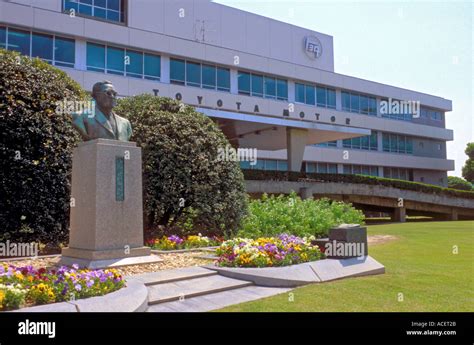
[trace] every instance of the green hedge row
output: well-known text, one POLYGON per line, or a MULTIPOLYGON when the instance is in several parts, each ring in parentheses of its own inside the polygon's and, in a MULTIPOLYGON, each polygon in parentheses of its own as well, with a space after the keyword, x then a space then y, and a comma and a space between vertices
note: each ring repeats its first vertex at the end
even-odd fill
POLYGON ((308 181, 329 182, 350 183, 374 185, 384 186, 427 193, 431 194, 451 196, 469 199, 474 199, 474 192, 464 191, 447 188, 416 182, 402 180, 360 175, 336 174, 311 173, 297 172, 272 171, 256 170, 251 170, 243 169, 244 176, 246 180, 261 180, 284 181, 300 181, 304 180, 308 181))

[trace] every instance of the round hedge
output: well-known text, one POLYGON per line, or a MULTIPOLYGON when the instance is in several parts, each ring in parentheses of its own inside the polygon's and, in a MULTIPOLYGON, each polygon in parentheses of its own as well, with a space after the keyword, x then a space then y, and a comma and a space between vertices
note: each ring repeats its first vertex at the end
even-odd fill
POLYGON ((77 84, 63 72, 38 59, 30 59, 13 52, 0 50, 0 159, 1 163, 0 176, 0 222, 2 229, 0 233, 0 242, 8 240, 18 242, 39 242, 49 245, 56 245, 67 241, 69 220, 71 154, 79 139, 71 124, 71 118, 67 115, 56 113, 56 103, 65 99, 69 101, 84 99, 86 95, 77 84))
POLYGON ((171 99, 149 95, 141 95, 120 100, 116 112, 130 120, 133 130, 132 138, 143 150, 143 177, 145 230, 154 231, 159 228, 175 232, 180 230, 198 232, 210 235, 229 235, 238 229, 242 217, 246 214, 247 202, 243 177, 238 162, 218 161, 218 150, 229 145, 228 140, 211 119, 189 107, 171 99))

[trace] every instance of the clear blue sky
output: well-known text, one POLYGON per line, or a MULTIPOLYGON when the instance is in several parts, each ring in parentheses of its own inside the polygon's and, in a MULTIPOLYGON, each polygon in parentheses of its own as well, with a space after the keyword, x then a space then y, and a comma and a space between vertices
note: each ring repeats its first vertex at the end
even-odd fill
POLYGON ((455 171, 448 173, 452 175, 461 176, 461 169, 467 157, 464 153, 466 143, 474 141, 473 98, 473 21, 474 9, 471 1, 447 1, 443 2, 411 1, 358 1, 280 0, 215 0, 219 3, 331 35, 334 39, 335 72, 427 93, 449 99, 453 101, 453 111, 447 114, 447 128, 454 130, 454 141, 448 143, 448 158, 455 160, 455 171))

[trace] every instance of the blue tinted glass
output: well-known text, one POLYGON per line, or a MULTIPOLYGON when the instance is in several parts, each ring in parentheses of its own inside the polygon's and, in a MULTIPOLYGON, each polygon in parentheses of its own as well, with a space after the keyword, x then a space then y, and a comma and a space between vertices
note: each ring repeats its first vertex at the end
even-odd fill
POLYGON ((312 163, 308 162, 307 164, 306 162, 306 172, 311 173, 315 173, 316 171, 316 163, 312 163))
POLYGON ((36 34, 36 33, 32 35, 32 57, 37 57, 48 60, 53 60, 53 36, 48 35, 36 34))
POLYGON ((361 148, 361 138, 359 137, 355 138, 352 138, 352 148, 359 149, 361 148))
POLYGON ((351 148, 352 147, 352 143, 351 139, 344 139, 343 142, 343 147, 347 148, 351 148))
POLYGON ((296 95, 295 96, 296 102, 305 103, 305 85, 297 83, 296 83, 295 87, 295 91, 296 95))
POLYGON ((288 165, 287 161, 278 161, 277 165, 277 169, 280 171, 288 171, 288 165))
POLYGON ((118 11, 120 10, 120 0, 107 0, 107 8, 110 9, 118 11))
POLYGON ((102 8, 95 7, 94 10, 94 17, 102 18, 103 19, 107 19, 107 13, 105 9, 100 9, 102 8))
POLYGON ((366 114, 370 113, 369 112, 369 100, 367 96, 361 96, 360 99, 360 105, 361 113, 366 114))
POLYGON ((370 148, 374 150, 377 150, 378 146, 378 136, 376 131, 372 131, 372 133, 370 137, 370 148))
POLYGON ((306 94, 305 102, 306 104, 315 105, 315 87, 308 85, 306 85, 305 88, 305 96, 306 94))
POLYGON ((124 69, 124 63, 125 53, 124 49, 109 47, 107 47, 107 72, 110 73, 116 74, 123 75, 124 69))
POLYGON ((145 54, 144 59, 145 63, 144 68, 144 72, 146 79, 151 79, 147 77, 157 78, 160 78, 161 74, 161 60, 160 56, 149 54, 145 54))
POLYGON ((389 134, 383 133, 383 150, 387 152, 390 151, 390 139, 389 134))
POLYGON ((331 89, 327 89, 327 107, 335 109, 336 107, 336 91, 331 89))
POLYGON ((91 43, 87 43, 87 66, 88 70, 90 70, 104 72, 105 66, 105 46, 91 43))
POLYGON ((171 59, 170 64, 170 78, 172 82, 184 83, 185 79, 185 61, 183 60, 171 59))
POLYGON ((266 77, 264 79, 264 92, 266 97, 271 98, 275 98, 276 96, 276 78, 266 77))
POLYGON ((367 150, 369 149, 370 136, 365 136, 361 138, 361 148, 367 150))
POLYGON ((320 173, 327 173, 327 164, 325 163, 318 163, 317 166, 317 172, 320 173))
POLYGON ((107 1, 105 0, 94 0, 94 6, 103 7, 101 8, 106 8, 107 4, 106 6, 107 1))
POLYGON ((129 64, 126 64, 126 68, 127 76, 141 78, 143 74, 143 53, 134 51, 127 50, 126 54, 129 58, 129 64))
POLYGON ((193 86, 200 87, 201 85, 201 66, 199 63, 187 62, 186 63, 186 80, 188 85, 193 86))
POLYGON ((343 165, 343 173, 346 174, 351 174, 352 172, 351 170, 352 166, 350 165, 343 165))
POLYGON ((337 164, 328 164, 328 172, 332 174, 336 174, 337 172, 337 164))
POLYGON ((241 169, 250 169, 250 162, 248 161, 240 161, 240 165, 241 169))
POLYGON ((13 50, 21 53, 21 54, 29 56, 30 54, 30 33, 28 32, 18 30, 8 29, 8 50, 13 50))
POLYGON ((92 16, 92 6, 85 5, 81 5, 80 3, 79 8, 79 13, 86 15, 92 16))
POLYGON ((111 21, 121 22, 120 14, 119 12, 113 11, 108 10, 107 13, 107 19, 111 21))
POLYGON ((370 97, 369 100, 369 114, 373 115, 377 115, 377 111, 376 98, 370 97))
POLYGON ((225 91, 230 91, 230 71, 229 69, 221 68, 217 68, 217 84, 218 90, 225 91))
POLYGON ((408 137, 407 136, 406 147, 406 151, 408 154, 412 154, 413 152, 413 143, 412 138, 408 137))
POLYGON ((262 170, 264 170, 265 160, 263 159, 257 159, 257 161, 255 165, 254 164, 253 169, 262 170))
POLYGON ((405 137, 403 136, 399 136, 398 140, 398 144, 399 152, 404 153, 406 152, 405 137))
POLYGON ((277 98, 281 100, 287 100, 288 98, 288 85, 287 80, 279 79, 277 79, 277 98))
POLYGON ((277 170, 277 161, 275 160, 267 160, 265 163, 265 170, 269 170, 273 171, 277 170))
POLYGON ((239 70, 238 77, 238 85, 239 93, 250 94, 250 75, 249 73, 241 72, 239 70))
POLYGON ((93 5, 92 4, 92 2, 94 1, 90 0, 79 0, 77 1, 83 4, 93 5))
POLYGON ((215 89, 216 85, 216 67, 207 65, 203 65, 202 68, 202 83, 204 88, 215 89))
POLYGON ((350 94, 346 92, 342 92, 342 109, 345 111, 350 111, 350 94))
POLYGON ((70 67, 74 67, 75 59, 75 40, 59 37, 55 37, 55 62, 66 63, 61 65, 69 65, 70 67))
POLYGON ((255 75, 253 74, 251 75, 252 85, 252 95, 254 96, 263 97, 263 76, 259 75, 255 75))
POLYGON ((360 110, 359 101, 359 95, 357 94, 351 94, 350 99, 351 97, 351 112, 356 112, 357 114, 360 110))
POLYGON ((6 28, 2 27, 0 27, 0 48, 6 49, 6 28))
POLYGON ((77 12, 79 7, 78 3, 75 2, 75 0, 66 0, 65 3, 64 7, 65 11, 68 11, 73 10, 77 12))
POLYGON ((390 151, 393 152, 397 152, 398 150, 398 140, 397 135, 392 135, 394 134, 390 135, 390 151))
POLYGON ((327 103, 326 98, 326 88, 322 87, 317 87, 317 92, 316 90, 317 96, 317 105, 325 107, 327 103))

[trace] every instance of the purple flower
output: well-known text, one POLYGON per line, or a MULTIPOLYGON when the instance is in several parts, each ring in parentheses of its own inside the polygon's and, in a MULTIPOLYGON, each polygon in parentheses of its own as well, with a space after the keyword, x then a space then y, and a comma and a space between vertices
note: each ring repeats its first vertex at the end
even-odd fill
POLYGON ((74 270, 78 270, 79 268, 78 264, 73 264, 72 267, 74 270))
POLYGON ((66 294, 68 290, 68 286, 67 285, 65 286, 64 287, 61 293, 63 295, 65 295, 66 294))
POLYGON ((90 280, 86 282, 86 284, 87 288, 91 288, 94 284, 94 281, 92 280, 90 280))
POLYGON ((82 286, 80 284, 76 284, 75 287, 76 291, 81 291, 82 290, 82 286))
POLYGON ((168 240, 177 243, 175 244, 180 244, 184 242, 184 239, 183 239, 176 235, 173 235, 168 237, 168 240))

